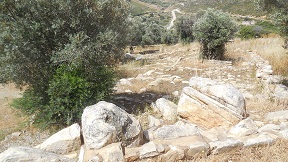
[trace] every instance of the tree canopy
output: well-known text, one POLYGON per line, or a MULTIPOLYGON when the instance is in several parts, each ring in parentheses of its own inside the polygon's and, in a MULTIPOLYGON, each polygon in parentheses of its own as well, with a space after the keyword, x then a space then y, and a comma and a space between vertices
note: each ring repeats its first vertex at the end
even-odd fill
POLYGON ((0 2, 0 28, 1 32, 0 37, 0 75, 1 80, 12 81, 20 85, 28 85, 29 89, 33 97, 37 97, 42 106, 34 111, 40 113, 45 116, 57 99, 58 109, 66 109, 68 114, 60 113, 50 114, 47 120, 55 119, 56 121, 62 118, 66 119, 71 118, 70 122, 77 120, 74 113, 67 111, 72 108, 77 109, 77 113, 81 112, 81 108, 89 103, 102 99, 107 95, 113 86, 113 75, 109 71, 122 56, 124 49, 127 45, 129 5, 126 0, 79 0, 75 1, 41 0, 4 0, 0 2), (65 90, 70 91, 65 94, 73 98, 73 102, 64 101, 62 93, 56 90, 63 85, 65 90), (78 89, 80 93, 88 92, 88 94, 76 97, 74 96, 78 89), (84 84, 82 86, 74 83, 84 84), (64 103, 60 107, 59 103, 64 103), (79 103, 79 105, 75 104, 70 103, 79 103))

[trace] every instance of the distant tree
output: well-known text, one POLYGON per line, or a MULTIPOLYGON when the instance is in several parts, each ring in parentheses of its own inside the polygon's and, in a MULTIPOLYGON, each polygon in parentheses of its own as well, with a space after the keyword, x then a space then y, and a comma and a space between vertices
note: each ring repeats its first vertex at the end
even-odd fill
POLYGON ((283 36, 285 41, 283 47, 287 49, 288 47, 288 0, 255 0, 255 1, 259 8, 266 11, 271 14, 271 17, 274 22, 279 26, 281 35, 283 36))
POLYGON ((26 106, 26 110, 37 115, 38 119, 43 119, 49 124, 57 123, 60 124, 70 124, 78 120, 83 108, 88 105, 103 99, 111 93, 114 85, 113 71, 113 67, 122 56, 124 50, 127 45, 127 38, 129 6, 126 0, 75 0, 70 1, 46 0, 4 0, 0 2, 0 57, 1 61, 0 66, 0 78, 4 76, 19 85, 28 85, 29 89, 24 95, 23 101, 20 106, 26 106))
POLYGON ((175 30, 166 30, 166 31, 162 33, 161 40, 162 43, 165 44, 169 45, 178 43, 178 38, 177 34, 175 30))
POLYGON ((233 21, 229 15, 220 11, 215 10, 211 9, 209 9, 204 12, 196 22, 193 28, 193 33, 195 37, 195 39, 199 41, 201 44, 201 57, 207 59, 223 59, 225 51, 225 43, 231 39, 234 35, 237 30, 236 24, 233 21))
POLYGON ((193 30, 194 21, 196 21, 191 16, 185 17, 183 16, 181 17, 177 20, 175 25, 176 27, 176 31, 179 36, 180 41, 184 43, 188 43, 194 41, 193 30))
POLYGON ((159 20, 152 15, 147 16, 149 17, 143 16, 134 17, 131 22, 132 22, 131 26, 130 27, 129 37, 130 41, 130 45, 134 46, 139 45, 143 46, 146 45, 160 44, 161 42, 161 38, 164 31, 164 27, 161 25, 159 20))

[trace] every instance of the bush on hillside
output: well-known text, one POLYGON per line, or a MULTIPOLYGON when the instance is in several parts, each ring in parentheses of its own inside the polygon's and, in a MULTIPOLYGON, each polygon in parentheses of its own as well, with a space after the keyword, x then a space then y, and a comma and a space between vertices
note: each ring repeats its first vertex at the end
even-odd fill
POLYGON ((238 33, 238 37, 242 39, 247 39, 258 38, 262 37, 260 36, 267 33, 268 32, 265 32, 261 26, 244 26, 242 27, 241 27, 238 33))
POLYGON ((26 110, 36 114, 36 118, 41 119, 45 119, 47 123, 54 122, 52 123, 68 124, 79 120, 79 115, 84 107, 108 96, 112 86, 114 78, 110 69, 119 61, 128 42, 127 37, 129 21, 128 22, 129 4, 124 0, 101 0, 97 1, 91 0, 67 1, 49 0, 24 0, 14 1, 6 0, 0 2, 0 27, 2 34, 0 34, 0 50, 1 67, 0 76, 5 76, 19 85, 28 85, 29 89, 24 95, 22 100, 26 100, 27 105, 19 105, 23 108, 29 104, 33 106, 26 110))
POLYGON ((223 59, 225 51, 225 43, 232 39, 234 35, 237 30, 236 25, 228 14, 224 13, 223 12, 211 9, 209 9, 203 14, 201 14, 200 18, 197 20, 193 28, 193 33, 195 37, 195 39, 199 41, 201 44, 201 57, 207 59, 223 59))

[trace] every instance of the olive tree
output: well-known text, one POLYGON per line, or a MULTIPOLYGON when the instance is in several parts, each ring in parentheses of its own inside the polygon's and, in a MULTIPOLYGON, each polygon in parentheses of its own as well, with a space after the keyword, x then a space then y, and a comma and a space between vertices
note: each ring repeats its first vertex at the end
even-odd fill
POLYGON ((127 44, 126 40, 128 25, 129 3, 125 0, 79 0, 75 1, 41 0, 4 0, 0 2, 0 57, 1 61, 0 68, 0 76, 12 81, 20 85, 28 85, 28 90, 24 95, 23 101, 18 104, 26 110, 32 113, 36 113, 36 118, 45 120, 49 124, 69 124, 79 120, 83 108, 88 105, 103 99, 109 95, 112 90, 114 83, 114 75, 113 68, 121 57, 127 44))
POLYGON ((215 10, 211 9, 209 9, 203 13, 195 23, 193 29, 193 33, 195 37, 195 39, 199 41, 201 45, 201 57, 207 59, 223 59, 225 51, 225 43, 231 39, 234 35, 237 30, 236 24, 234 22, 229 15, 220 11, 215 10))

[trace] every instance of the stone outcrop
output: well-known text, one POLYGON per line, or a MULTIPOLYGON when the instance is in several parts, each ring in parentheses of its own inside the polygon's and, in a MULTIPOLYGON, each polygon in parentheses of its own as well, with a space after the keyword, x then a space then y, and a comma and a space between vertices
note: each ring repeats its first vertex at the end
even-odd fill
POLYGON ((80 128, 79 124, 74 124, 69 127, 62 130, 56 133, 50 137, 45 141, 41 144, 35 147, 47 151, 52 152, 58 154, 66 154, 68 153, 79 149, 81 145, 80 132, 81 131, 80 128))
POLYGON ((246 109, 245 100, 241 93, 235 88, 231 85, 221 84, 215 81, 206 78, 192 77, 189 84, 191 86, 183 88, 178 104, 178 113, 181 117, 186 119, 193 123, 194 123, 205 129, 209 129, 213 127, 223 126, 230 126, 238 122, 247 116, 246 109))
POLYGON ((124 146, 139 146, 143 141, 143 132, 141 127, 138 121, 131 115, 127 113, 123 110, 117 106, 111 103, 101 101, 94 105, 85 108, 82 117, 82 128, 85 145, 86 149, 99 149, 109 144, 121 141, 125 142, 124 146))

